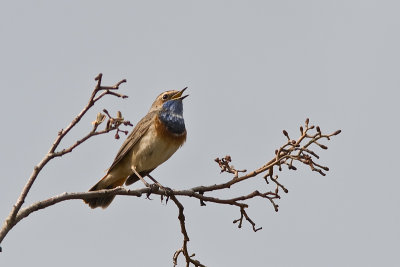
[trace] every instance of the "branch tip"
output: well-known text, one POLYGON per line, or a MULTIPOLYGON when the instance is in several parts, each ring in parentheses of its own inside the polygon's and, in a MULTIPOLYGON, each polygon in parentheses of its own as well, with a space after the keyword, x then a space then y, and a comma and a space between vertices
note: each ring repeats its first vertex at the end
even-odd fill
POLYGON ((341 130, 338 130, 336 131, 331 135, 337 135, 341 133, 341 130))
POLYGON ((95 77, 95 81, 98 81, 102 79, 103 74, 101 73, 100 73, 95 77))

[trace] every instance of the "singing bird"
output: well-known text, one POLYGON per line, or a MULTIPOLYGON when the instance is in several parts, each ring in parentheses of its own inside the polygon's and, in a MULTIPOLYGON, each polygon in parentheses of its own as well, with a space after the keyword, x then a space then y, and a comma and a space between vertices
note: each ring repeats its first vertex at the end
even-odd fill
MULTIPOLYGON (((99 182, 92 187, 89 191, 95 191, 105 189, 110 189, 124 185, 130 185, 139 180, 139 176, 144 177, 150 174, 154 169, 167 160, 185 143, 187 134, 183 116, 183 101, 188 95, 183 96, 183 92, 187 89, 187 87, 179 91, 173 90, 167 91, 159 95, 153 103, 147 115, 141 119, 127 138, 122 145, 106 174, 99 182)), ((101 196, 103 197, 92 198, 84 200, 91 208, 103 207, 103 209, 109 206, 115 196, 101 196)))

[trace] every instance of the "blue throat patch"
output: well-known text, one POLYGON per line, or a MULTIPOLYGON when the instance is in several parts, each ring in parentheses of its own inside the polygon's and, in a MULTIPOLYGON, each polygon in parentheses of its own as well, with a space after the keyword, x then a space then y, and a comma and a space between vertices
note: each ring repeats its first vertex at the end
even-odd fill
POLYGON ((161 121, 166 127, 169 131, 175 134, 181 134, 186 131, 185 130, 185 125, 183 115, 183 104, 181 99, 177 99, 179 100, 170 100, 164 103, 160 112, 158 116, 161 121))

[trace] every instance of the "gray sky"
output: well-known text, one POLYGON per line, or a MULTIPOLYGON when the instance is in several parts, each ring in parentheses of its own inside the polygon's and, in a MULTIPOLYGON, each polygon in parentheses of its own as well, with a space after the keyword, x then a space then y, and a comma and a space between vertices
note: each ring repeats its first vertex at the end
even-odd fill
MULTIPOLYGON (((162 91, 188 86, 189 97, 184 102, 184 115, 188 132, 187 144, 152 174, 163 184, 176 189, 225 182, 230 176, 220 175, 213 158, 230 154, 236 167, 253 170, 273 157, 275 149, 286 141, 281 130, 286 129, 294 138, 306 116, 328 133, 342 128, 342 134, 328 143, 329 149, 320 153, 323 161, 331 170, 325 178, 302 166, 297 172, 282 171, 280 178, 289 191, 280 202, 280 210, 277 214, 266 201, 250 201, 249 215, 264 229, 255 234, 248 223, 240 230, 231 222, 239 216, 238 209, 211 204, 201 208, 196 200, 183 198, 190 241, 189 247, 204 264, 213 266, 400 266, 398 253, 400 232, 398 161, 400 60, 399 1, 187 1, 7 1, 0 8, 0 74, 2 89, 0 104, 2 122, 0 159, 2 172, 0 192, 0 215, 2 220, 6 217, 35 165, 41 160, 61 128, 65 127, 86 103, 94 84, 93 78, 102 71, 105 84, 112 84, 123 78, 128 80, 121 92, 130 96, 126 101, 110 97, 99 103, 62 144, 67 145, 88 132, 97 112, 106 107, 112 114, 121 109, 123 116, 135 123, 146 113, 155 97, 162 91)), ((31 215, 13 229, 2 243, 0 266, 69 266, 78 264, 92 266, 172 266, 172 254, 182 243, 175 205, 131 197, 118 197, 107 210, 91 210, 80 201, 68 201, 31 215)), ((72 154, 53 161, 41 174, 26 201, 30 203, 64 192, 85 191, 101 178, 124 140, 114 140, 111 134, 90 140, 72 154)), ((265 184, 253 180, 233 190, 238 193, 252 191, 265 184)))

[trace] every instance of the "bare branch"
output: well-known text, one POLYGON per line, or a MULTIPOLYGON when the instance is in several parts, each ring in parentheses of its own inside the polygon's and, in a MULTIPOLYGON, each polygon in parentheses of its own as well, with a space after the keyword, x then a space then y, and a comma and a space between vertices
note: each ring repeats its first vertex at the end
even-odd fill
POLYGON ((162 201, 166 196, 166 203, 170 198, 178 208, 178 218, 183 238, 182 247, 175 251, 172 264, 177 265, 179 256, 183 254, 187 266, 205 266, 199 261, 194 259, 195 254, 190 255, 188 248, 189 236, 187 231, 183 205, 176 197, 189 197, 199 200, 201 206, 205 206, 207 202, 231 206, 239 209, 240 217, 232 222, 240 228, 246 220, 251 226, 254 232, 260 231, 263 227, 256 227, 256 223, 248 216, 249 199, 260 199, 271 204, 277 213, 279 205, 275 202, 281 198, 280 192, 289 193, 288 189, 277 179, 276 170, 282 171, 282 166, 294 171, 298 170, 296 166, 303 164, 322 175, 326 175, 329 168, 318 162, 321 157, 313 150, 317 148, 325 150, 329 148, 321 142, 341 133, 340 129, 330 134, 323 134, 320 127, 308 124, 310 119, 306 119, 304 126, 300 126, 300 135, 297 140, 291 139, 287 130, 282 131, 287 140, 282 146, 275 150, 275 154, 272 159, 260 167, 252 171, 236 169, 232 164, 232 158, 228 155, 223 158, 215 158, 221 172, 232 174, 232 178, 224 182, 206 186, 203 185, 183 190, 173 190, 166 187, 152 186, 134 190, 129 190, 122 187, 106 190, 72 193, 64 193, 32 204, 26 207, 22 208, 25 199, 38 175, 48 162, 53 159, 70 153, 77 147, 92 137, 114 131, 116 139, 120 138, 119 133, 127 135, 128 131, 120 129, 121 126, 133 126, 129 121, 125 121, 119 110, 114 118, 107 110, 103 108, 103 113, 98 113, 90 132, 68 147, 58 150, 59 143, 82 118, 93 105, 102 98, 107 95, 123 98, 128 96, 116 92, 121 84, 127 82, 123 79, 112 86, 102 86, 102 74, 100 73, 95 79, 97 83, 91 95, 87 104, 65 129, 60 130, 49 151, 34 169, 19 197, 5 221, 0 231, 0 244, 11 229, 19 222, 34 212, 54 205, 63 201, 78 199, 82 200, 99 197, 122 195, 140 197, 145 195, 148 199, 151 194, 159 195, 162 201), (212 194, 217 191, 231 188, 231 186, 238 186, 244 181, 253 178, 264 179, 266 188, 257 188, 253 191, 230 198, 216 197, 212 194), (107 119, 104 130, 98 130, 99 126, 107 119), (267 189, 271 184, 273 188, 267 189))
POLYGON ((176 195, 171 195, 171 199, 179 209, 178 219, 180 223, 181 231, 181 232, 183 236, 183 243, 182 247, 175 252, 173 256, 173 262, 176 267, 178 258, 181 253, 184 255, 186 262, 186 266, 190 266, 190 263, 197 267, 205 267, 205 265, 201 264, 200 261, 194 259, 192 258, 196 255, 195 254, 189 255, 188 249, 187 248, 187 244, 189 240, 189 237, 187 233, 184 212, 183 214, 184 209, 183 205, 179 202, 175 196, 176 195))
POLYGON ((220 168, 221 168, 221 173, 224 172, 226 172, 234 174, 234 178, 238 178, 239 173, 241 172, 245 172, 248 170, 238 170, 233 167, 235 166, 231 166, 230 163, 232 160, 230 156, 228 155, 221 159, 217 157, 214 161, 218 163, 220 168))
POLYGON ((246 209, 242 207, 240 210, 241 215, 239 219, 234 220, 233 223, 235 224, 239 222, 238 227, 239 228, 243 227, 242 226, 243 218, 245 218, 252 226, 254 232, 258 232, 257 231, 262 229, 262 227, 256 228, 255 226, 256 224, 250 218, 247 214, 245 210, 246 209))
MULTIPOLYGON (((118 129, 119 125, 115 125, 109 129, 99 132, 96 131, 98 125, 95 125, 92 131, 87 135, 70 147, 59 152, 55 152, 61 141, 68 133, 82 118, 93 105, 105 95, 108 94, 124 98, 127 96, 120 95, 108 90, 117 90, 121 84, 126 82, 126 80, 121 80, 113 86, 101 86, 102 74, 100 73, 95 79, 97 84, 90 97, 88 104, 83 109, 64 130, 60 130, 55 140, 51 146, 48 153, 45 156, 34 169, 16 202, 13 206, 11 211, 7 218, 6 218, 0 231, 0 243, 16 223, 16 217, 24 202, 26 197, 30 190, 38 175, 45 165, 52 159, 63 155, 72 152, 73 149, 91 137, 97 135, 106 133, 113 130, 118 129), (96 97, 97 93, 106 89, 105 93, 96 97)), ((126 125, 131 123, 123 121, 123 122, 126 125)))

